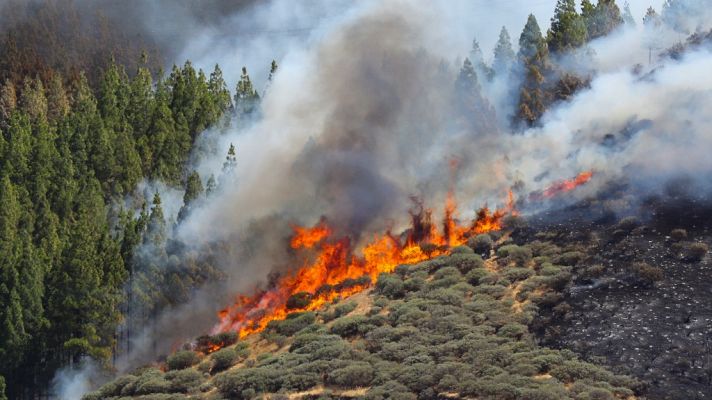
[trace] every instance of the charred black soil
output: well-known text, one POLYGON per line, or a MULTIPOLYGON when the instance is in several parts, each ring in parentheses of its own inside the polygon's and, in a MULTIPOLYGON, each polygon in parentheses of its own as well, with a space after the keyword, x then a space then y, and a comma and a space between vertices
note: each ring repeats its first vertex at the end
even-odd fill
POLYGON ((576 264, 573 281, 563 292, 563 303, 543 314, 535 326, 542 344, 552 347, 571 349, 585 359, 607 365, 617 372, 634 376, 646 384, 645 396, 650 399, 712 399, 712 263, 702 244, 711 244, 712 210, 706 201, 670 198, 666 201, 656 199, 646 202, 641 214, 647 217, 618 219, 590 204, 581 205, 556 213, 555 224, 551 214, 531 218, 528 233, 522 232, 516 239, 523 242, 545 237, 560 246, 577 246, 587 255, 576 264))

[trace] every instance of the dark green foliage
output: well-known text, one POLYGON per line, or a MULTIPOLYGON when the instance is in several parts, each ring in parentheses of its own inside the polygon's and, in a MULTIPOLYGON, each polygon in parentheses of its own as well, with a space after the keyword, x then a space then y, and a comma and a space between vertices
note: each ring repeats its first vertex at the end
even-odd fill
POLYGON ((288 310, 302 309, 309 305, 313 297, 311 293, 305 292, 300 292, 292 295, 288 298, 286 305, 288 310))
POLYGON ((379 275, 375 288, 377 292, 389 298, 393 299, 401 297, 404 295, 404 287, 403 282, 398 275, 383 273, 379 275))
POLYGON ((349 337, 357 335, 363 335, 373 328, 368 322, 368 317, 361 315, 354 316, 348 316, 340 318, 334 321, 330 329, 332 333, 345 337, 349 337))
POLYGON ((503 26, 500 32, 499 37, 494 50, 494 55, 493 68, 496 75, 501 75, 506 76, 509 72, 515 60, 515 54, 513 50, 510 36, 506 28, 503 26))
POLYGON ((598 0, 596 6, 592 5, 589 0, 582 1, 582 12, 581 16, 586 24, 588 40, 592 40, 608 34, 624 22, 623 18, 615 0, 598 0))
POLYGON ((557 3, 554 15, 551 20, 551 26, 547 35, 547 41, 549 50, 555 53, 561 53, 575 49, 583 45, 587 39, 587 33, 586 24, 583 18, 578 14, 574 0, 557 0, 557 3))
POLYGON ((468 240, 468 245, 478 254, 484 257, 490 256, 489 255, 490 250, 493 246, 493 241, 489 234, 480 234, 474 237, 473 237, 468 240))
POLYGON ((170 382, 170 391, 173 392, 185 393, 201 384, 203 380, 203 375, 199 372, 193 369, 182 369, 184 370, 170 371, 165 374, 165 379, 170 382))
POLYGON ((271 321, 267 327, 267 332, 274 332, 280 335, 291 336, 303 329, 314 323, 316 319, 315 313, 311 312, 301 312, 289 314, 285 320, 279 321, 271 321))
POLYGON ((188 350, 183 350, 174 353, 167 358, 166 363, 169 370, 179 370, 187 368, 192 366, 196 364, 201 360, 198 354, 192 351, 188 350))
POLYGON ((355 362, 342 368, 330 372, 326 381, 330 384, 346 388, 365 387, 369 385, 373 379, 375 374, 373 367, 369 364, 364 362, 355 362))
POLYGON ((211 359, 213 363, 211 369, 211 373, 215 373, 223 371, 229 368, 235 364, 238 358, 238 353, 235 349, 229 348, 225 348, 217 351, 211 354, 211 359))

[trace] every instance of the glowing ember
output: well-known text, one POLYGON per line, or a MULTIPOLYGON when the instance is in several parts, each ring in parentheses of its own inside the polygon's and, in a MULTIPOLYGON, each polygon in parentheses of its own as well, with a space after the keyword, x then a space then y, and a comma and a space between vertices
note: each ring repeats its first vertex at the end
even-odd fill
POLYGON ((213 328, 213 333, 229 331, 236 331, 240 338, 265 329, 270 321, 283 320, 291 312, 315 310, 339 297, 343 298, 365 290, 382 273, 392 272, 398 265, 415 263, 449 253, 449 248, 464 244, 473 235, 501 229, 503 216, 515 214, 513 196, 510 191, 505 208, 490 211, 486 206, 479 210, 475 219, 468 225, 461 225, 457 219, 457 204, 452 194, 448 195, 445 206, 442 233, 432 222, 432 211, 423 208, 422 203, 415 200, 416 210, 411 213, 412 226, 404 241, 387 232, 375 237, 361 248, 360 255, 356 254, 349 238, 334 238, 333 233, 324 220, 312 228, 295 226, 290 246, 297 251, 304 252, 309 262, 278 279, 271 289, 259 292, 251 296, 238 296, 233 304, 219 312, 220 322, 213 328), (306 307, 288 307, 290 297, 297 295, 304 296, 306 307))

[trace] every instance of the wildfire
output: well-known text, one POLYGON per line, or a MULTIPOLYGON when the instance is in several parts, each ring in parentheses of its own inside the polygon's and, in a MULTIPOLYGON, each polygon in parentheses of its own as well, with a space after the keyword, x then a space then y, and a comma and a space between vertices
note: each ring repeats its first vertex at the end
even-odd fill
POLYGON ((529 195, 527 200, 535 202, 543 201, 574 190, 579 187, 589 182, 593 176, 593 171, 585 171, 580 173, 575 177, 571 179, 556 181, 551 184, 542 190, 533 191, 529 195))
POLYGON ((450 248, 463 244, 474 235, 501 229, 503 217, 515 214, 513 194, 509 191, 506 207, 492 211, 486 207, 480 209, 471 223, 462 225, 457 218, 458 210, 454 196, 450 193, 446 200, 441 231, 432 221, 432 212, 415 199, 415 210, 411 211, 411 226, 404 240, 388 232, 376 236, 361 248, 358 255, 349 237, 337 238, 324 220, 313 227, 293 226, 294 234, 290 242, 292 248, 309 261, 278 279, 271 289, 259 292, 251 296, 238 296, 233 304, 218 313, 220 320, 212 332, 236 331, 241 339, 250 334, 264 330, 271 321, 283 320, 292 312, 316 310, 326 303, 363 291, 382 273, 392 272, 398 265, 415 263, 448 253, 450 248), (291 301, 296 297, 300 298, 299 302, 291 301))
POLYGON ((582 172, 572 179, 556 182, 552 184, 543 191, 542 195, 546 198, 550 198, 562 193, 570 191, 586 183, 591 179, 593 175, 593 171, 586 171, 582 172))

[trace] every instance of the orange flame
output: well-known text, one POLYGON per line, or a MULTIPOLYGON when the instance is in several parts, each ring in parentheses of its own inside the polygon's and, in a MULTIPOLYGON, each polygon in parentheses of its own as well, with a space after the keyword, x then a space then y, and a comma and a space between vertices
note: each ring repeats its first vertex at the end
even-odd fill
POLYGON ((550 198, 562 193, 570 191, 586 183, 591 179, 593 175, 593 171, 586 171, 582 172, 572 179, 555 182, 545 189, 542 194, 544 198, 550 198))
POLYGON ((422 208, 422 203, 416 200, 417 211, 411 213, 412 227, 403 241, 389 232, 375 237, 361 248, 361 255, 357 255, 349 238, 333 238, 333 232, 323 220, 312 228, 295 226, 290 245, 295 250, 308 252, 306 259, 312 260, 300 267, 280 277, 271 289, 248 296, 241 295, 236 298, 234 303, 218 313, 220 321, 213 329, 213 333, 228 331, 237 331, 240 338, 264 330, 271 321, 283 320, 291 312, 315 310, 337 298, 343 298, 362 291, 378 278, 379 274, 392 272, 398 265, 415 263, 448 253, 449 248, 465 244, 470 236, 501 229, 503 216, 515 214, 513 194, 509 191, 507 204, 504 208, 491 211, 485 206, 477 212, 476 217, 469 225, 461 225, 457 219, 457 204, 451 192, 446 199, 442 232, 432 223, 432 211, 422 208), (288 308, 288 300, 297 293, 306 294, 307 304, 300 308, 288 308))

